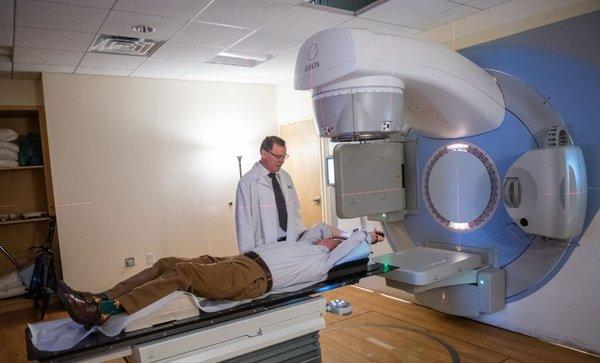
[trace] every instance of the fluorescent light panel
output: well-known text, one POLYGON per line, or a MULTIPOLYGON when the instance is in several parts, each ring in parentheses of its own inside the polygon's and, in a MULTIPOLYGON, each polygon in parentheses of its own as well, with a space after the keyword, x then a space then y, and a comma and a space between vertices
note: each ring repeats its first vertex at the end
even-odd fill
POLYGON ((271 57, 268 55, 254 53, 239 51, 232 51, 230 50, 222 52, 218 55, 207 62, 208 63, 235 66, 248 67, 250 68, 262 63, 271 57))

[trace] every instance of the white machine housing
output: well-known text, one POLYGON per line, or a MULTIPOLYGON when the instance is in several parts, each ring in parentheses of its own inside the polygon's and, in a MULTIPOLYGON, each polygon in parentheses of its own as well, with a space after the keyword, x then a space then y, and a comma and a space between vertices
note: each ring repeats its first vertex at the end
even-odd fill
POLYGON ((580 147, 569 145, 531 150, 522 155, 511 167, 507 173, 504 188, 504 199, 507 211, 511 217, 525 232, 558 239, 567 239, 578 235, 582 232, 587 202, 587 182, 585 162, 580 147))
POLYGON ((316 119, 320 135, 338 141, 384 138, 407 127, 411 127, 424 136, 432 137, 455 138, 483 133, 497 128, 503 120, 505 111, 501 91, 492 76, 462 56, 441 45, 418 39, 386 34, 378 34, 366 29, 334 28, 317 33, 305 42, 298 53, 295 72, 295 88, 301 90, 311 89, 316 119))

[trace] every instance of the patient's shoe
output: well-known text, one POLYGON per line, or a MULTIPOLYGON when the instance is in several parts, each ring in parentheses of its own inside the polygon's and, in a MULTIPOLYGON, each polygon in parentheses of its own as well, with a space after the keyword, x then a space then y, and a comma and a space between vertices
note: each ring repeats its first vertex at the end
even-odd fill
POLYGON ((66 294, 71 294, 78 297, 80 299, 89 302, 98 303, 103 300, 106 300, 107 298, 101 294, 96 294, 89 292, 78 291, 73 289, 67 285, 64 281, 58 281, 58 291, 57 291, 59 298, 64 306, 65 302, 60 296, 66 294), (62 295, 61 293, 62 290, 62 295))
POLYGON ((76 322, 83 325, 88 330, 93 326, 97 325, 101 326, 108 319, 109 315, 101 314, 96 303, 86 301, 73 294, 67 293, 63 295, 65 307, 66 307, 70 317, 76 322))

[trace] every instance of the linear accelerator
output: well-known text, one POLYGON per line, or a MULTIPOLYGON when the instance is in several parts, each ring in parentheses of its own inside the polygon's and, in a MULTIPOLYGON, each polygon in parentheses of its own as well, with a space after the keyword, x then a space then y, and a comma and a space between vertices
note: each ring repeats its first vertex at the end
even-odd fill
POLYGON ((474 317, 502 310, 507 303, 534 291, 558 264, 573 237, 581 234, 585 217, 587 194, 586 169, 581 149, 575 145, 564 123, 545 98, 519 79, 503 72, 483 69, 457 53, 441 45, 418 39, 375 33, 364 29, 336 28, 317 33, 305 42, 298 53, 295 74, 295 89, 310 90, 319 135, 338 143, 333 150, 335 201, 336 212, 339 218, 364 217, 381 222, 394 253, 373 259, 396 269, 384 275, 388 286, 412 292, 420 303, 451 314, 474 317), (515 160, 502 178, 497 165, 508 158, 503 153, 520 139, 536 145, 515 160))

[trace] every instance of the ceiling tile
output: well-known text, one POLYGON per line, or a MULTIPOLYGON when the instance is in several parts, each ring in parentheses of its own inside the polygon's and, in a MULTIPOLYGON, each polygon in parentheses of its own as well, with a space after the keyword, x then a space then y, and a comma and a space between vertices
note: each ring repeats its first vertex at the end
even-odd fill
POLYGON ((6 46, 10 47, 13 46, 13 26, 11 25, 0 25, 0 46, 6 46))
POLYGON ((130 69, 125 69, 103 68, 85 67, 79 66, 75 72, 77 74, 87 74, 98 75, 121 76, 127 76, 133 71, 130 69))
POLYGON ((14 12, 14 0, 0 0, 0 25, 11 25, 13 24, 14 12))
POLYGON ((53 29, 58 30, 93 33, 97 32, 109 11, 104 9, 68 5, 26 0, 20 0, 17 7, 16 22, 17 27, 18 26, 53 29))
POLYGON ((187 22, 183 19, 131 13, 116 11, 111 12, 100 30, 100 33, 111 35, 116 35, 128 37, 144 38, 158 40, 164 40, 168 39, 172 36, 187 22), (135 32, 130 29, 136 25, 147 25, 156 29, 153 33, 145 34, 135 32))
POLYGON ((179 42, 191 43, 201 45, 227 48, 235 43, 251 32, 251 30, 242 28, 225 26, 196 22, 190 22, 181 29, 171 40, 179 42))
POLYGON ((224 48, 220 48, 200 46, 188 43, 181 43, 169 41, 162 45, 151 57, 152 58, 173 59, 178 60, 200 62, 204 62, 219 54, 224 48))
POLYGON ((235 77, 246 70, 244 67, 231 66, 218 64, 205 63, 198 66, 182 76, 181 79, 192 80, 218 81, 235 79, 235 77))
POLYGON ((127 69, 130 71, 136 68, 144 62, 148 58, 143 57, 123 55, 105 54, 89 52, 85 54, 80 64, 80 67, 97 68, 127 69))
POLYGON ((412 25, 425 30, 444 24, 449 23, 457 19, 461 18, 479 11, 481 11, 477 9, 469 6, 459 5, 459 6, 435 15, 431 17, 422 20, 412 25))
POLYGON ((263 0, 220 0, 214 2, 198 15, 194 20, 242 27, 251 29, 255 29, 265 24, 269 21, 283 14, 286 10, 290 9, 292 5, 278 2, 263 0))
POLYGON ((35 48, 15 47, 14 50, 14 62, 17 63, 38 64, 51 65, 63 65, 76 66, 83 56, 84 52, 80 52, 59 50, 39 49, 35 48))
POLYGON ((188 20, 194 17, 201 10, 210 3, 210 0, 135 0, 118 0, 114 8, 116 10, 152 15, 172 17, 182 18, 188 20))
POLYGON ((299 35, 308 37, 322 30, 334 27, 352 19, 352 16, 335 13, 324 10, 319 10, 302 6, 295 6, 260 29, 271 33, 282 32, 299 35))
POLYGON ((77 50, 86 51, 95 35, 91 33, 85 33, 61 31, 56 30, 32 28, 17 27, 15 37, 15 46, 22 47, 39 48, 63 50, 77 50))
POLYGON ((193 62, 186 62, 163 59, 155 58, 150 58, 130 75, 130 76, 157 78, 167 78, 176 79, 198 66, 200 64, 193 62))
POLYGON ((88 7, 92 7, 106 9, 111 9, 116 0, 42 0, 48 2, 59 3, 71 5, 83 6, 88 7))
POLYGON ((442 0, 391 0, 359 15, 360 18, 370 19, 398 25, 409 26, 421 20, 452 8, 458 6, 458 4, 450 1, 442 0))
POLYGON ((369 29, 375 32, 382 33, 400 35, 412 35, 418 33, 422 31, 421 29, 390 24, 372 20, 359 18, 354 18, 349 21, 342 24, 338 27, 345 27, 356 28, 369 29))
POLYGON ((293 52, 290 52, 280 56, 271 59, 265 62, 260 64, 253 68, 248 70, 247 75, 252 75, 258 77, 267 77, 271 76, 276 77, 282 77, 293 78, 298 49, 293 52))
POLYGON ((240 50, 262 53, 268 53, 272 55, 279 55, 286 51, 303 43, 308 38, 304 35, 300 35, 278 32, 273 33, 260 30, 246 38, 239 43, 235 45, 233 49, 240 50))
POLYGON ((493 7, 506 2, 509 0, 472 0, 470 1, 466 1, 465 4, 471 6, 481 9, 485 9, 493 7))
POLYGON ((55 65, 39 64, 35 64, 19 63, 15 62, 13 71, 18 72, 46 72, 69 73, 73 73, 76 67, 77 66, 55 65))

